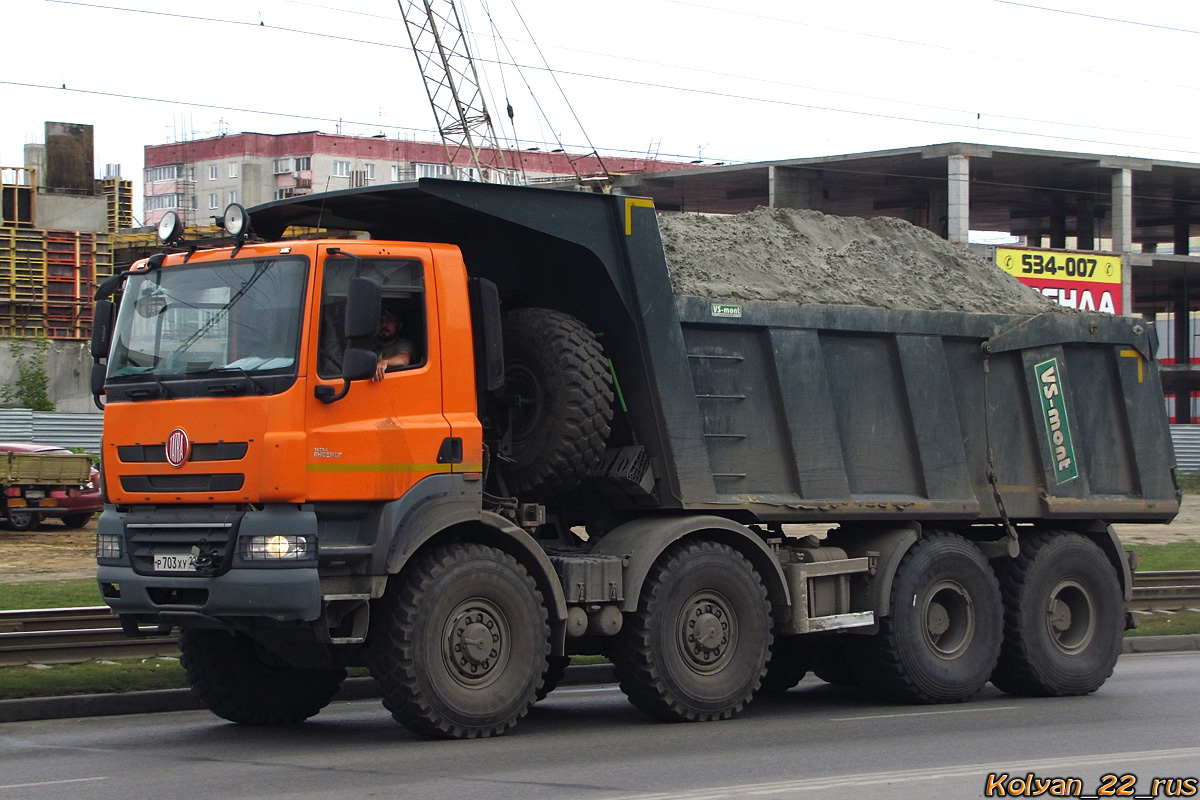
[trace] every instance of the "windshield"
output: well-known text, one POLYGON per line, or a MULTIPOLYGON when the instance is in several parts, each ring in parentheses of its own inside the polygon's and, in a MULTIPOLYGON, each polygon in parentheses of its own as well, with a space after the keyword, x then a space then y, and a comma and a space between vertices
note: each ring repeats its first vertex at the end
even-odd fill
POLYGON ((108 382, 145 376, 160 381, 215 372, 268 374, 295 373, 307 270, 305 258, 285 257, 211 262, 167 268, 130 277, 124 291, 108 366, 108 382))

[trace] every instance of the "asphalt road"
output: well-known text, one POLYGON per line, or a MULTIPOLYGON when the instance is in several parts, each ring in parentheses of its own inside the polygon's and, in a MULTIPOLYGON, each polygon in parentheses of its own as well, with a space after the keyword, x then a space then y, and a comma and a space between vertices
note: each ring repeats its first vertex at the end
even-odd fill
POLYGON ((809 678, 784 698, 757 703, 744 715, 729 722, 687 725, 654 723, 633 709, 615 687, 564 687, 550 695, 512 734, 490 740, 460 742, 419 740, 393 722, 377 701, 338 702, 304 725, 271 729, 238 727, 200 711, 11 723, 0 726, 0 798, 320 798, 508 799, 661 800, 743 797, 781 798, 982 797, 989 774, 1008 775, 1007 791, 1031 772, 1039 779, 1078 778, 1084 795, 1105 787, 1101 777, 1110 773, 1109 788, 1149 794, 1154 778, 1196 778, 1200 772, 1200 652, 1123 655, 1113 677, 1095 696, 1059 699, 1011 698, 990 688, 969 704, 935 707, 889 706, 809 678))

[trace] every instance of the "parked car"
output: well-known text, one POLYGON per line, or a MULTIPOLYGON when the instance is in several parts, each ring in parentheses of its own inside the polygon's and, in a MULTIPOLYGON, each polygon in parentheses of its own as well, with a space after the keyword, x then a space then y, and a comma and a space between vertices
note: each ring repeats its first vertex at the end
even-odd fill
MULTIPOLYGON (((94 514, 102 510, 103 504, 99 487, 99 473, 93 466, 88 482, 77 488, 58 488, 50 491, 49 496, 55 499, 55 506, 43 506, 30 510, 9 509, 7 515, 9 528, 20 531, 36 529, 44 519, 51 517, 60 519, 65 527, 76 528, 84 526, 94 514)), ((59 446, 20 442, 2 442, 0 446, 0 452, 47 454, 71 454, 69 450, 59 446)))

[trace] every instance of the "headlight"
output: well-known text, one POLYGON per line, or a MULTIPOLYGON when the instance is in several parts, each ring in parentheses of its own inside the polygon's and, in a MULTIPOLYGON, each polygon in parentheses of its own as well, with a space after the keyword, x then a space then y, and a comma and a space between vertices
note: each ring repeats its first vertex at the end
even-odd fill
POLYGON ((119 559, 122 554, 122 538, 120 534, 102 533, 96 534, 96 559, 119 559))
POLYGON ((242 539, 242 557, 250 560, 295 560, 305 558, 313 555, 313 545, 307 536, 283 535, 258 535, 242 539))

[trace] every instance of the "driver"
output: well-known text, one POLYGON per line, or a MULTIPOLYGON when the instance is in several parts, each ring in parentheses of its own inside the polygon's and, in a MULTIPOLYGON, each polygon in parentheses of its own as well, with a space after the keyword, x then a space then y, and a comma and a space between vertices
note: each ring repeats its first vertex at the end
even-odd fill
POLYGON ((404 322, 399 314, 385 307, 381 310, 379 325, 376 336, 379 344, 379 353, 377 366, 373 381, 381 381, 385 373, 390 367, 411 365, 413 359, 414 345, 412 341, 399 335, 404 322))

